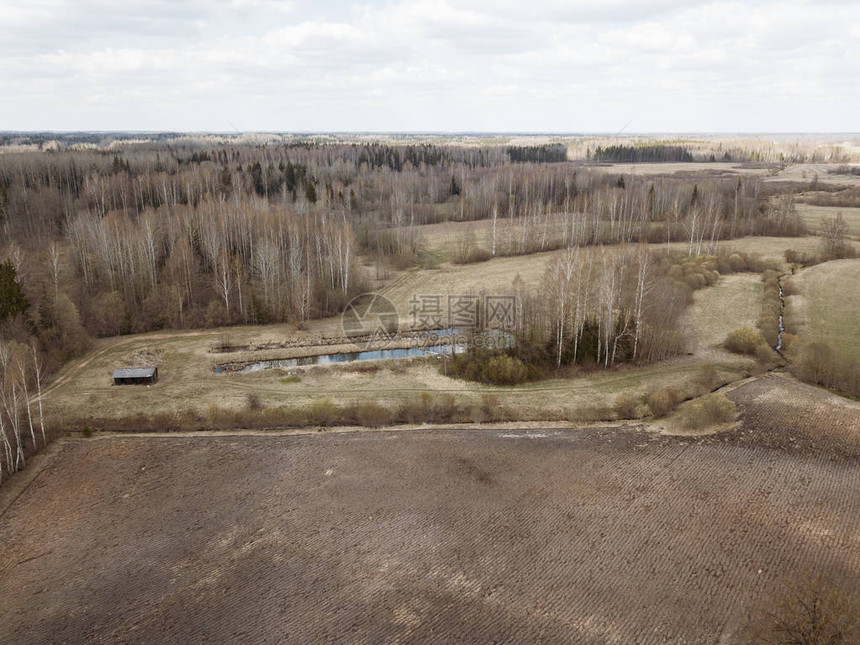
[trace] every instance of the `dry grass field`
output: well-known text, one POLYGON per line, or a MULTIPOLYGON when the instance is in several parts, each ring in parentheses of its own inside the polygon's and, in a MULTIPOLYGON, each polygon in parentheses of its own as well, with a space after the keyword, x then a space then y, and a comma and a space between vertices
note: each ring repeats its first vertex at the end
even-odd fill
POLYGON ((847 226, 847 235, 855 237, 860 237, 860 208, 820 206, 816 206, 807 204, 797 204, 796 208, 799 214, 808 227, 809 231, 815 233, 821 230, 823 221, 827 218, 833 217, 838 213, 842 213, 847 226))
MULTIPOLYGON (((567 418, 570 412, 599 403, 611 407, 621 394, 640 398, 654 389, 669 387, 683 388, 698 374, 704 361, 715 365, 724 379, 738 378, 748 364, 747 359, 707 349, 707 357, 682 357, 650 366, 597 372, 570 379, 552 379, 516 387, 491 387, 444 376, 433 359, 413 361, 387 361, 372 370, 356 371, 349 365, 303 367, 298 382, 285 381, 283 371, 271 370, 248 374, 214 374, 215 365, 227 361, 256 360, 321 352, 321 348, 254 351, 221 354, 209 352, 224 334, 214 331, 191 336, 143 335, 103 343, 85 361, 66 370, 46 398, 49 414, 58 419, 79 419, 88 417, 114 419, 164 412, 172 415, 191 410, 205 417, 211 406, 235 410, 244 409, 252 392, 264 407, 303 406, 325 397, 341 405, 372 400, 391 408, 424 393, 453 395, 458 403, 469 406, 480 402, 483 393, 492 393, 520 419, 550 420, 567 418), (152 387, 112 387, 109 374, 116 366, 128 364, 143 350, 160 356, 160 381, 152 387)), ((230 330, 233 339, 252 338, 249 329, 230 330)), ((268 327, 263 339, 277 338, 268 327)))
MULTIPOLYGON (((294 357, 333 351, 350 351, 350 346, 325 344, 342 335, 339 317, 312 322, 306 331, 287 325, 149 334, 101 340, 83 360, 66 367, 48 393, 48 412, 59 419, 116 418, 162 412, 176 415, 190 410, 205 418, 212 406, 238 411, 247 407, 249 394, 255 394, 264 408, 299 407, 326 397, 339 405, 370 400, 392 409, 423 393, 454 395, 457 403, 468 407, 479 403, 483 394, 491 393, 518 419, 549 420, 577 418, 577 411, 597 405, 610 408, 623 396, 640 399, 657 389, 674 387, 685 391, 705 363, 713 366, 723 382, 741 378, 753 362, 718 348, 731 330, 756 321, 760 310, 761 283, 755 274, 723 276, 717 285, 697 292, 684 323, 690 355, 643 368, 629 368, 543 381, 513 388, 485 386, 444 376, 433 359, 387 362, 373 369, 357 370, 348 365, 300 367, 298 377, 286 381, 281 370, 269 370, 254 374, 213 374, 215 367, 223 363, 294 357), (155 359, 160 369, 160 383, 150 388, 119 388, 111 386, 110 373, 117 367, 139 363, 141 357, 155 359), (290 341, 294 347, 248 349, 227 353, 213 353, 213 347, 225 341, 232 345, 262 346, 290 341)), ((467 266, 444 264, 436 269, 417 269, 398 273, 380 291, 393 301, 401 315, 401 325, 410 325, 409 300, 416 294, 450 295, 509 292, 517 275, 527 290, 538 286, 552 252, 525 256, 505 257, 467 266)), ((787 248, 814 251, 819 241, 809 238, 747 238, 724 243, 724 251, 740 250, 779 262, 787 248)), ((856 283, 856 276, 845 274, 835 282, 823 276, 821 288, 815 287, 815 297, 833 299, 836 315, 827 317, 826 323, 838 322, 843 331, 851 329, 852 300, 841 296, 856 283)), ((819 311, 796 296, 789 299, 789 330, 802 327, 799 311, 819 311)), ((831 263, 810 269, 809 275, 830 275, 831 263)), ((677 251, 684 245, 672 244, 677 251)))
MULTIPOLYGON (((515 388, 497 388, 449 378, 440 373, 434 360, 388 362, 374 371, 355 371, 345 365, 303 368, 299 379, 284 383, 282 371, 272 370, 254 374, 213 374, 214 368, 221 363, 271 359, 350 350, 349 345, 322 345, 326 340, 341 335, 339 317, 315 322, 305 331, 286 325, 140 335, 102 340, 85 359, 66 368, 48 394, 49 412, 61 418, 112 418, 157 412, 173 414, 191 410, 205 415, 212 405, 230 409, 243 409, 250 393, 255 393, 264 407, 301 406, 323 397, 339 403, 374 400, 391 409, 422 392, 451 394, 467 406, 479 402, 483 393, 491 392, 520 419, 547 420, 570 417, 570 412, 599 403, 610 408, 622 394, 639 399, 655 389, 669 387, 684 388, 705 363, 712 364, 724 380, 738 379, 751 362, 717 348, 731 330, 758 317, 761 286, 755 274, 724 276, 716 287, 698 291, 685 323, 691 355, 651 366, 594 373, 570 379, 553 379, 515 388), (140 357, 156 359, 160 370, 160 382, 151 388, 119 388, 111 386, 110 373, 117 367, 139 363, 140 357), (220 343, 263 346, 289 340, 307 342, 307 346, 214 353, 211 348, 220 343)), ((500 258, 478 264, 406 271, 396 276, 380 291, 393 301, 401 315, 401 324, 410 325, 409 300, 416 294, 507 293, 518 275, 526 289, 537 287, 552 253, 500 258)), ((783 247, 800 241, 792 238, 754 239, 756 249, 779 255, 783 247)))
POLYGON ((735 162, 679 162, 677 163, 621 163, 596 166, 601 170, 613 173, 637 175, 669 175, 678 174, 727 175, 752 176, 756 175, 764 177, 768 176, 768 170, 764 168, 745 168, 735 162))
POLYGON ((514 280, 519 276, 525 287, 534 288, 539 285, 553 252, 527 255, 495 258, 485 262, 467 265, 454 265, 446 264, 437 269, 410 270, 402 274, 390 284, 379 291, 393 302, 401 316, 402 323, 409 323, 410 299, 415 295, 457 295, 486 293, 490 295, 512 293, 514 280))
POLYGON ((754 326, 761 310, 763 285, 758 274, 743 273, 720 277, 719 282, 713 287, 694 292, 694 303, 686 313, 684 323, 689 351, 703 357, 717 355, 722 352, 719 347, 731 331, 744 326, 754 326))
MULTIPOLYGON (((827 172, 835 167, 831 164, 823 163, 809 163, 805 164, 796 164, 787 166, 776 175, 775 179, 783 181, 793 181, 805 183, 810 182, 817 177, 819 183, 836 184, 847 186, 856 186, 860 185, 860 177, 852 174, 838 174, 827 172)), ((853 149, 856 155, 856 146, 853 149)))
POLYGON ((746 177, 758 176, 767 181, 787 181, 807 184, 817 177, 819 183, 852 186, 860 185, 860 177, 850 174, 846 175, 830 173, 834 166, 826 163, 810 163, 792 164, 781 168, 775 165, 771 168, 745 167, 741 164, 729 162, 696 162, 692 163, 651 163, 629 164, 609 164, 597 167, 607 172, 640 175, 674 175, 729 176, 734 175, 746 177))
POLYGON ((805 338, 830 344, 860 360, 860 275, 860 259, 832 261, 805 269, 792 278, 792 295, 787 298, 786 319, 789 331, 805 338))
POLYGON ((860 435, 860 406, 784 378, 770 377, 741 386, 731 394, 742 410, 739 428, 701 439, 671 438, 633 427, 568 430, 417 430, 299 435, 143 436, 64 440, 11 506, 1 508, 0 537, 0 643, 301 642, 531 642, 716 644, 738 642, 749 613, 762 601, 814 571, 835 585, 860 579, 860 472, 857 448, 860 435))

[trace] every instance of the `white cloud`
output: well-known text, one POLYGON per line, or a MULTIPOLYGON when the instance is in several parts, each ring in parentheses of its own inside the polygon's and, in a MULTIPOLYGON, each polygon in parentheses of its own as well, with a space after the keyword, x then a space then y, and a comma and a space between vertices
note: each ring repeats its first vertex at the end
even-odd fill
POLYGON ((511 0, 409 0, 364 4, 262 0, 186 0, 182 2, 131 0, 123 4, 96 0, 0 0, 0 13, 8 26, 0 37, 0 68, 5 91, 0 96, 0 129, 229 129, 228 119, 246 129, 311 130, 468 130, 573 131, 616 130, 632 118, 631 131, 858 130, 854 108, 858 99, 860 6, 853 2, 694 1, 680 6, 668 0, 592 0, 515 2, 511 0))

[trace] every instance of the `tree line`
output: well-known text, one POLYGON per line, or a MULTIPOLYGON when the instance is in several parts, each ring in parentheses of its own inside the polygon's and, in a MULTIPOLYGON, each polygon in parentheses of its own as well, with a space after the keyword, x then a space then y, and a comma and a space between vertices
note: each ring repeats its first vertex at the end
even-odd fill
POLYGON ((682 146, 672 145, 640 145, 634 146, 614 145, 604 147, 598 146, 593 153, 593 159, 596 161, 614 163, 628 163, 659 162, 669 163, 686 162, 693 162, 694 158, 691 152, 682 146))
POLYGON ((772 198, 770 186, 755 177, 699 180, 621 176, 567 163, 541 163, 564 151, 556 145, 521 147, 358 144, 207 145, 170 140, 118 144, 104 150, 89 149, 0 154, 0 259, 7 260, 30 307, 2 323, 2 336, 25 343, 32 335, 42 340, 52 369, 83 349, 90 337, 172 328, 305 320, 334 313, 361 288, 367 273, 360 268, 359 256, 380 274, 418 262, 422 248, 421 225, 448 220, 485 220, 482 238, 465 242, 481 254, 464 249, 463 260, 575 247, 646 242, 687 242, 690 256, 713 251, 718 240, 750 234, 797 234, 801 229, 791 202, 772 198))

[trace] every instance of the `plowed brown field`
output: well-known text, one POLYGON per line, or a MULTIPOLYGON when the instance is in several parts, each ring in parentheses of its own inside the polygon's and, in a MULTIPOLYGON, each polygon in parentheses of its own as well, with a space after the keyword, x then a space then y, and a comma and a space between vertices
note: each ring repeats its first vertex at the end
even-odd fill
MULTIPOLYGON (((799 430, 765 393, 793 382, 773 377, 742 386, 732 394, 744 413, 740 430, 699 440, 670 438, 635 428, 529 431, 422 430, 286 436, 130 436, 68 441, 0 518, 0 639, 2 643, 368 642, 733 643, 749 609, 799 572, 810 571, 836 579, 860 577, 860 469, 856 456, 780 445, 771 438, 799 430), (761 404, 774 405, 760 420, 751 410, 761 404)), ((833 406, 824 405, 822 423, 837 416, 833 406)))
POLYGON ((730 393, 729 397, 740 407, 742 424, 741 432, 732 433, 724 438, 742 444, 782 448, 809 455, 816 454, 827 457, 860 459, 860 403, 833 394, 822 388, 806 384, 789 377, 769 375, 746 384, 730 393))

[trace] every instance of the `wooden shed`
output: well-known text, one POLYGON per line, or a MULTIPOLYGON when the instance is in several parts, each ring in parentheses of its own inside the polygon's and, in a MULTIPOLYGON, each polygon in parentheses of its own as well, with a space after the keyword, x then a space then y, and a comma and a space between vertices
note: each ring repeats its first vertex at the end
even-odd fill
POLYGON ((148 385, 156 383, 158 379, 158 371, 157 367, 149 367, 145 368, 123 368, 115 370, 112 376, 114 385, 148 385))

